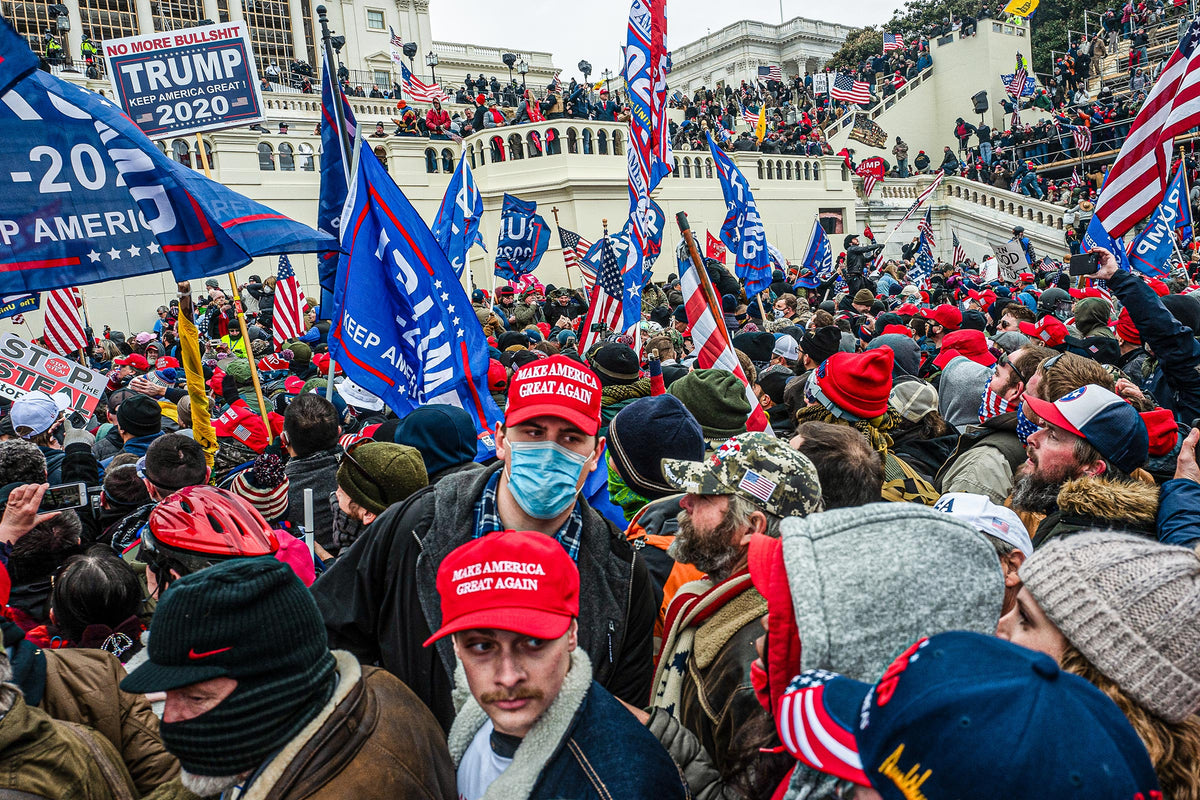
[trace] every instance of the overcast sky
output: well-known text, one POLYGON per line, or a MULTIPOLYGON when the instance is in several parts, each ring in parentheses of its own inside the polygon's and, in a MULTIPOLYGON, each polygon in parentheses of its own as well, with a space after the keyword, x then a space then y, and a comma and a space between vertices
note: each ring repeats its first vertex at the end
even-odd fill
MULTIPOLYGON (((501 3, 486 3, 481 0, 435 0, 429 4, 432 30, 435 40, 552 52, 556 66, 563 68, 565 78, 578 74, 575 66, 582 58, 590 61, 597 77, 607 68, 619 71, 620 47, 625 41, 629 4, 620 0, 599 0, 568 2, 561 0, 511 0, 501 3)), ((671 48, 694 41, 708 33, 745 18, 778 24, 780 20, 780 0, 673 0, 668 5, 668 41, 671 48)), ((880 24, 889 19, 900 0, 845 0, 825 6, 798 0, 783 0, 784 19, 803 16, 855 26, 880 24)))

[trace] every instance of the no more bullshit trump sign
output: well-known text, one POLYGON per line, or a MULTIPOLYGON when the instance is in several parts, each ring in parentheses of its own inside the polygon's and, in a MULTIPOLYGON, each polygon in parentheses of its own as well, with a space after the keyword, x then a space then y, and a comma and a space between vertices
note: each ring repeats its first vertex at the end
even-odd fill
POLYGON ((110 80, 118 102, 127 115, 151 138, 252 124, 265 119, 256 70, 244 22, 237 22, 113 40, 103 44, 110 80))

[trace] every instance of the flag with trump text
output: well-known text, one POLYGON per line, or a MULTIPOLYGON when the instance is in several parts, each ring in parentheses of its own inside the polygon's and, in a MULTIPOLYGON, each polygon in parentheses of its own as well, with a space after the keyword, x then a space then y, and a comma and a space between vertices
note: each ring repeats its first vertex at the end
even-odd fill
MULTIPOLYGON (((814 285, 804 288, 815 288, 816 284, 827 280, 833 275, 834 267, 834 261, 831 244, 828 236, 818 220, 814 220, 813 228, 803 257, 801 261, 801 278, 814 285)), ((798 281, 797 286, 801 285, 798 281)))
POLYGON ((1162 200, 1130 247, 1129 258, 1131 266, 1144 274, 1159 277, 1167 275, 1170 270, 1169 261, 1176 248, 1175 236, 1177 230, 1186 230, 1189 234, 1191 227, 1190 212, 1184 167, 1181 163, 1162 200))
POLYGON ((749 300, 768 287, 771 281, 772 264, 768 250, 765 230, 747 181, 728 154, 708 134, 708 142, 717 170, 727 208, 727 214, 720 232, 721 239, 735 256, 735 275, 744 281, 746 295, 749 300))
POLYGON ((456 405, 467 411, 476 423, 478 460, 494 455, 494 429, 502 414, 488 391, 488 343, 468 298, 443 251, 414 208, 364 142, 342 219, 343 246, 334 301, 336 313, 328 336, 331 355, 355 383, 381 398, 400 417, 429 402, 456 405))
POLYGON ((1171 179, 1170 169, 1175 137, 1200 125, 1200 20, 1194 20, 1180 39, 1177 48, 1163 67, 1150 93, 1142 105, 1109 172, 1094 213, 1112 238, 1119 238, 1150 213, 1162 198, 1171 179))
POLYGON ((546 222, 536 211, 537 201, 526 201, 505 192, 501 213, 500 228, 495 260, 494 273, 497 277, 510 281, 516 281, 522 276, 535 271, 548 246, 550 231, 546 222))
POLYGON ((467 260, 467 253, 473 245, 478 244, 486 249, 480 229, 480 221, 484 211, 482 197, 466 159, 460 159, 458 167, 450 181, 432 228, 432 233, 449 260, 457 276, 462 276, 467 260))
POLYGON ((686 314, 694 345, 696 369, 721 369, 732 372, 742 381, 751 411, 746 423, 747 431, 758 431, 774 435, 766 413, 754 392, 731 344, 731 340, 720 312, 720 303, 706 274, 696 269, 685 245, 681 243, 677 251, 681 289, 686 314))
POLYGON ((5 21, 0 20, 0 86, 10 87, 0 104, 0 127, 4 132, 4 145, 0 150, 0 175, 5 176, 6 188, 0 195, 0 295, 49 290, 171 270, 178 281, 223 274, 247 264, 256 256, 337 248, 336 240, 246 197, 169 158, 115 105, 103 96, 29 66, 36 63, 23 40, 5 21))
MULTIPOLYGON (((317 221, 318 229, 340 239, 338 227, 346 199, 350 177, 351 164, 344 152, 338 129, 334 103, 335 91, 341 107, 345 138, 349 142, 355 142, 357 126, 353 111, 340 86, 331 76, 328 61, 323 59, 322 65, 321 114, 319 126, 321 139, 320 180, 317 221)), ((324 320, 332 319, 333 297, 339 253, 333 250, 318 255, 318 282, 321 290, 318 317, 324 320)))

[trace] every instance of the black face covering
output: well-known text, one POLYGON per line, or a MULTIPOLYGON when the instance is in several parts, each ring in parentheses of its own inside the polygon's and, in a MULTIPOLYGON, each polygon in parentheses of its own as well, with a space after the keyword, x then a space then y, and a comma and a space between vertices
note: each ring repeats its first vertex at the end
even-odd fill
POLYGON ((275 675, 262 679, 240 682, 234 692, 212 709, 187 721, 160 724, 160 733, 165 746, 188 772, 204 776, 236 775, 256 769, 300 731, 319 711, 332 694, 336 681, 333 656, 328 652, 305 672, 275 675))

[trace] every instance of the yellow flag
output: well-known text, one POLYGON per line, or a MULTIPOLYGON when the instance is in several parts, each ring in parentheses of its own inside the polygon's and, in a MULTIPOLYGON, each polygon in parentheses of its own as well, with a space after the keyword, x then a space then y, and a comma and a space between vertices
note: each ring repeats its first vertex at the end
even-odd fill
POLYGON ((216 436, 212 423, 207 399, 199 346, 198 331, 189 314, 181 313, 176 324, 179 334, 181 362, 187 379, 188 394, 191 400, 192 429, 194 440, 204 448, 206 462, 211 468, 217 448, 216 436))
POLYGON ((765 103, 760 106, 759 116, 756 127, 756 136, 757 142, 761 144, 766 134, 766 124, 765 103))
POLYGON ((599 91, 605 87, 605 80, 599 80, 593 87, 593 91, 599 91))
POLYGON ((1008 14, 1013 14, 1027 19, 1038 7, 1040 0, 1011 0, 1002 12, 1008 14))

